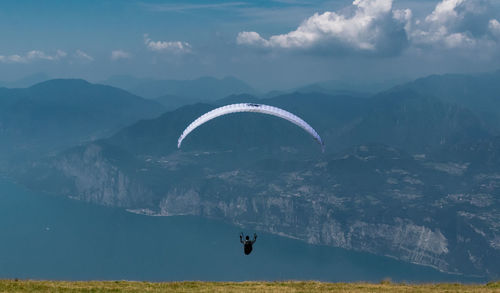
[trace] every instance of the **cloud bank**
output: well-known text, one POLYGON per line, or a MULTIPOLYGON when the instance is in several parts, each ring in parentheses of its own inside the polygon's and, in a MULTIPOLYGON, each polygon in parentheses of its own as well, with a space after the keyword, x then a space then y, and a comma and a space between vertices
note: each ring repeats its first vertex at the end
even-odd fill
POLYGON ((495 34, 495 30, 496 19, 488 19, 489 2, 482 0, 443 0, 438 3, 433 11, 423 21, 419 20, 415 21, 418 25, 415 30, 409 32, 409 37, 416 46, 431 46, 450 49, 459 48, 476 48, 480 46, 492 45, 494 40, 491 36, 495 34))
POLYGON ((14 54, 5 56, 0 54, 0 62, 5 63, 28 63, 33 62, 38 60, 55 61, 59 60, 66 57, 67 53, 61 50, 57 50, 55 54, 51 55, 45 53, 45 52, 38 50, 32 50, 23 55, 19 54, 14 54))
POLYGON ((320 46, 327 46, 363 52, 373 52, 391 49, 386 42, 393 42, 391 46, 404 47, 406 40, 405 26, 411 17, 411 11, 392 10, 392 0, 354 0, 354 13, 349 15, 333 12, 317 13, 307 19, 295 30, 285 34, 272 36, 268 39, 264 39, 256 32, 240 32, 237 37, 237 44, 260 47, 292 49, 313 49, 320 46))
POLYGON ((328 11, 321 14, 316 13, 301 23, 296 30, 284 34, 276 35, 265 38, 255 31, 244 31, 237 34, 236 43, 247 47, 315 52, 319 49, 323 52, 327 51, 334 54, 341 50, 352 53, 395 55, 401 53, 406 47, 445 49, 475 49, 486 46, 496 46, 500 38, 500 22, 490 15, 489 0, 443 0, 438 2, 430 14, 421 19, 416 19, 410 9, 393 9, 393 0, 354 0, 351 7, 341 12, 328 11))
POLYGON ((70 62, 73 60, 94 61, 94 58, 82 50, 79 49, 69 56, 66 52, 62 50, 58 50, 53 54, 51 55, 39 50, 32 50, 24 54, 0 55, 0 63, 15 64, 27 64, 32 63, 38 61, 47 61, 51 62, 60 61, 64 59, 68 60, 70 62))

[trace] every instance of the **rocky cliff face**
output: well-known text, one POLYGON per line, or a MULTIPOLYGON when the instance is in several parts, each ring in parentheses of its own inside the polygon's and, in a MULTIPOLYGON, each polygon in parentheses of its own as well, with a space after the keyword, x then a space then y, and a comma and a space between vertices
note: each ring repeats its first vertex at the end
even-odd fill
POLYGON ((55 162, 54 167, 72 181, 72 190, 68 195, 73 198, 84 201, 98 203, 102 205, 125 207, 147 203, 152 196, 152 192, 127 175, 121 170, 105 159, 103 156, 101 147, 96 145, 90 145, 79 155, 73 154, 66 156, 55 162))
POLYGON ((472 275, 483 275, 493 278, 500 275, 497 265, 500 261, 500 220, 498 192, 500 185, 499 173, 472 173, 476 166, 466 162, 435 162, 422 155, 411 156, 393 148, 380 145, 365 145, 352 148, 342 153, 317 159, 295 161, 266 158, 260 158, 249 164, 229 163, 219 161, 228 154, 200 152, 176 152, 166 157, 140 156, 133 164, 113 159, 106 155, 106 145, 92 144, 80 150, 66 153, 44 167, 71 181, 72 190, 62 190, 55 186, 44 185, 46 189, 94 203, 124 207, 133 212, 155 215, 194 215, 225 220, 232 223, 302 240, 313 244, 328 245, 388 256, 410 262, 434 267, 443 271, 472 275))

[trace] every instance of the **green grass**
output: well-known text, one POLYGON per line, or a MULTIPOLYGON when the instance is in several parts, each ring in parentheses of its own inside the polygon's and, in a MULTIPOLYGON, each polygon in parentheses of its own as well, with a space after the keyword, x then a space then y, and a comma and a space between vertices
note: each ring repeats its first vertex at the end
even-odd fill
POLYGON ((0 292, 500 292, 500 282, 493 282, 486 284, 478 284, 472 285, 444 283, 428 284, 417 284, 395 283, 384 281, 378 284, 370 283, 334 283, 290 281, 282 282, 167 282, 163 283, 120 281, 99 281, 77 282, 55 281, 13 280, 0 280, 0 292))

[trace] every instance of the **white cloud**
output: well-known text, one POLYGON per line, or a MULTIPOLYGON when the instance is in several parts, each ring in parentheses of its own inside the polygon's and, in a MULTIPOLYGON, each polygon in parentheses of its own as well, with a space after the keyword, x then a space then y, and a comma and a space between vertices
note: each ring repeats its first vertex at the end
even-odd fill
POLYGON ((45 52, 38 50, 32 50, 23 55, 16 54, 8 55, 9 56, 0 55, 0 62, 5 63, 28 63, 39 60, 56 61, 66 57, 67 53, 61 50, 57 50, 55 54, 53 55, 46 54, 45 52))
POLYGON ((58 59, 64 58, 68 55, 67 54, 66 52, 61 50, 57 50, 56 57, 57 55, 58 59))
POLYGON ((133 56, 129 53, 122 50, 115 50, 111 52, 111 60, 115 61, 121 59, 128 59, 132 57, 133 56))
POLYGON ((243 31, 245 32, 240 32, 237 37, 237 43, 241 45, 252 45, 264 47, 268 47, 271 45, 269 41, 264 39, 256 32, 249 32, 243 31))
POLYGON ((436 5, 431 13, 415 20, 413 13, 410 9, 393 9, 393 0, 354 0, 350 10, 346 9, 336 12, 328 11, 321 14, 317 13, 307 19, 298 26, 296 30, 284 34, 276 35, 265 38, 255 31, 245 31, 238 34, 236 40, 237 44, 260 48, 299 49, 313 51, 319 48, 326 49, 332 52, 336 52, 340 49, 345 51, 362 53, 397 54, 406 47, 412 47, 443 49, 451 49, 492 48, 500 38, 500 23, 497 19, 493 19, 489 16, 491 12, 489 0, 446 0, 436 1, 436 5))
POLYGON ((26 63, 25 58, 21 57, 20 55, 14 54, 15 55, 3 56, 5 55, 0 55, 0 62, 5 63, 26 63))
POLYGON ((191 46, 190 44, 186 42, 176 41, 152 41, 146 33, 144 36, 144 40, 145 44, 149 50, 157 52, 176 53, 176 54, 183 53, 190 53, 191 51, 191 46))
POLYGON ((437 4, 431 14, 428 15, 423 22, 419 22, 420 27, 412 32, 411 38, 414 43, 420 45, 424 44, 427 45, 431 45, 435 44, 442 45, 449 47, 457 47, 467 43, 471 43, 472 39, 468 38, 463 32, 450 32, 451 29, 456 26, 457 22, 463 19, 463 15, 460 15, 457 10, 459 6, 464 4, 466 0, 443 0, 437 4))
POLYGON ((492 34, 496 36, 496 37, 500 37, 500 23, 499 21, 495 19, 491 19, 488 24, 488 27, 492 34))
POLYGON ((456 10, 458 6, 463 4, 467 0, 444 0, 437 4, 433 12, 424 19, 428 22, 442 25, 451 22, 455 21, 459 16, 456 10))
POLYGON ((444 42, 447 48, 455 48, 460 47, 464 48, 468 47, 471 48, 475 46, 477 41, 473 38, 464 33, 453 33, 444 37, 444 42))
POLYGON ((486 34, 490 25, 491 31, 491 20, 489 25, 487 15, 489 6, 487 1, 481 0, 443 0, 437 4, 432 12, 425 19, 419 23, 417 28, 412 32, 411 37, 412 43, 416 46, 433 46, 437 48, 456 49, 461 49, 476 48, 482 46, 490 46, 492 42, 486 34))
POLYGON ((412 25, 411 21, 413 16, 411 9, 402 9, 400 10, 393 10, 393 18, 397 20, 401 23, 404 23, 405 25, 405 29, 406 33, 409 33, 411 31, 412 25))
POLYGON ((81 59, 87 61, 93 61, 94 59, 94 58, 85 52, 79 49, 77 51, 76 49, 74 56, 79 59, 81 59))
POLYGON ((45 60, 53 60, 55 57, 48 55, 41 51, 35 50, 28 52, 25 57, 27 61, 28 60, 42 59, 45 60))
POLYGON ((411 18, 411 10, 392 10, 392 0, 355 0, 353 3, 354 13, 349 15, 332 12, 317 13, 307 19, 295 30, 285 34, 271 36, 269 39, 264 39, 256 32, 240 32, 237 37, 237 43, 241 45, 248 45, 260 47, 296 49, 307 49, 326 44, 332 47, 336 46, 354 50, 374 52, 387 49, 387 45, 381 42, 394 42, 395 46, 401 47, 406 41, 405 27, 411 18))

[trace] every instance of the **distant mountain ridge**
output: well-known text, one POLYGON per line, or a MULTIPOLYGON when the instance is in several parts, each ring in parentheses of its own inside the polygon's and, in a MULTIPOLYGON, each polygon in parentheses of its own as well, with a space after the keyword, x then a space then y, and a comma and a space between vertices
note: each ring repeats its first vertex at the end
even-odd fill
POLYGON ((122 90, 108 86, 97 85, 78 79, 54 79, 34 85, 28 88, 12 89, 0 88, 0 149, 15 152, 47 151, 58 149, 105 136, 121 128, 144 118, 152 118, 160 114, 163 110, 162 106, 155 102, 146 100, 122 90))
POLYGON ((424 94, 415 90, 402 87, 378 94, 367 101, 367 110, 362 121, 346 136, 353 140, 353 144, 361 144, 369 142, 381 143, 397 147, 413 153, 426 152, 438 149, 446 145, 461 143, 472 142, 489 136, 489 132, 485 127, 480 118, 467 108, 461 105, 445 101, 429 94, 424 94))
MULTIPOLYGON (((353 145, 368 143, 381 143, 416 152, 423 152, 440 147, 444 144, 470 142, 486 137, 488 133, 474 114, 465 108, 443 102, 436 98, 423 96, 413 91, 401 91, 377 95, 369 100, 348 96, 332 96, 320 94, 307 94, 297 93, 284 95, 268 99, 258 99, 249 95, 234 96, 221 100, 222 104, 236 103, 245 101, 258 102, 284 108, 307 121, 319 132, 325 142, 327 152, 335 152, 353 145)), ((237 115, 231 115, 219 118, 200 128, 186 139, 183 149, 188 150, 204 149, 209 150, 236 149, 244 149, 264 146, 275 152, 285 145, 296 149, 307 149, 308 153, 317 151, 317 145, 300 129, 281 119, 255 114, 244 113, 237 115)), ((214 108, 213 104, 196 104, 163 114, 157 119, 145 121, 122 130, 108 141, 113 144, 121 145, 128 149, 140 142, 144 142, 144 146, 138 146, 132 153, 138 153, 143 147, 157 146, 163 155, 175 150, 177 139, 184 127, 200 115, 214 108), (138 142, 134 137, 143 137, 138 142)))
POLYGON ((361 97, 368 97, 376 93, 387 90, 397 85, 407 81, 407 79, 401 79, 394 80, 389 80, 382 82, 359 82, 349 81, 333 80, 318 82, 299 87, 289 90, 289 92, 312 93, 319 93, 331 95, 353 95, 361 97))
POLYGON ((220 79, 212 77, 202 77, 191 80, 160 80, 145 78, 137 78, 129 76, 115 76, 101 82, 107 84, 124 89, 132 93, 149 99, 153 99, 168 96, 174 96, 184 98, 190 101, 212 101, 223 98, 232 94, 243 94, 241 93, 253 94, 257 93, 255 89, 237 78, 231 77, 227 77, 220 79))
POLYGON ((22 88, 29 87, 38 83, 46 81, 51 79, 52 78, 48 75, 44 73, 36 73, 24 77, 20 79, 12 81, 0 81, 0 87, 15 88, 22 88))
POLYGON ((415 81, 400 85, 391 90, 410 89, 424 95, 432 95, 446 102, 456 104, 467 108, 472 111, 489 126, 489 128, 497 134, 500 134, 500 70, 494 72, 475 74, 455 74, 433 75, 415 80, 415 81))

